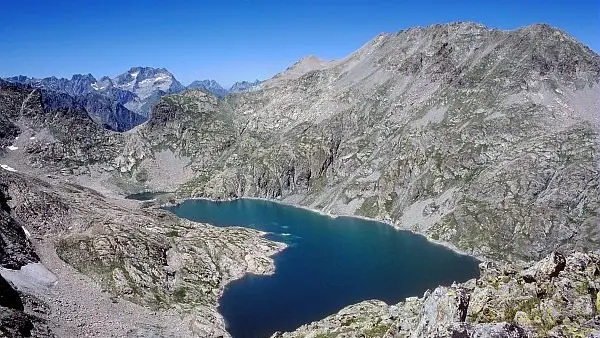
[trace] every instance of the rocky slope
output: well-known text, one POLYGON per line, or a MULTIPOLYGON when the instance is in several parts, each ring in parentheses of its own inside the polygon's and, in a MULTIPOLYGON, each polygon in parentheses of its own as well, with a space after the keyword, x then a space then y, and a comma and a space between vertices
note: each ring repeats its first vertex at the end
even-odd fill
POLYGON ((29 87, 24 85, 0 82, 0 113, 7 122, 0 131, 2 142, 8 146, 2 150, 3 159, 10 163, 11 168, 22 168, 26 170, 40 169, 44 171, 62 170, 66 173, 87 171, 87 166, 97 163, 103 163, 113 160, 118 152, 119 134, 107 130, 93 121, 83 107, 77 104, 76 99, 68 95, 29 87))
MULTIPOLYGON (((512 31, 498 31, 468 22, 411 29, 379 36, 342 61, 326 62, 309 58, 261 85, 260 89, 227 97, 219 102, 203 94, 176 94, 162 99, 149 123, 136 130, 153 145, 149 147, 127 147, 124 175, 130 177, 161 166, 155 154, 166 151, 178 161, 178 177, 192 178, 178 188, 181 196, 237 197, 254 196, 273 198, 338 214, 354 214, 386 220, 401 228, 413 230, 480 256, 501 259, 539 259, 553 250, 575 248, 585 250, 598 247, 600 239, 598 223, 598 129, 600 57, 563 32, 546 25, 536 25, 512 31)), ((142 174, 146 188, 162 188, 164 183, 142 174)))
MULTIPOLYGON (((136 202, 125 202, 122 198, 106 196, 63 179, 48 178, 44 181, 17 173, 11 173, 3 170, 0 174, 0 184, 8 212, 1 209, 2 240, 9 252, 2 250, 0 275, 14 285, 23 297, 36 297, 38 306, 50 309, 42 318, 52 330, 65 337, 89 335, 96 337, 120 336, 129 330, 131 336, 153 334, 166 337, 187 336, 211 337, 226 336, 223 319, 216 311, 217 300, 225 284, 247 272, 258 273, 271 273, 273 269, 271 255, 282 249, 282 245, 263 239, 257 231, 238 228, 225 229, 182 220, 160 209, 141 209, 136 202), (90 284, 99 286, 104 294, 100 297, 121 303, 113 309, 103 307, 103 300, 90 302, 87 294, 90 284), (121 312, 129 312, 130 303, 140 307, 131 318, 119 318, 121 312), (59 258, 79 271, 75 272, 55 263, 59 258), (34 253, 27 237, 30 232, 37 253, 34 253), (91 281, 84 283, 78 273, 91 277, 91 281), (147 324, 162 317, 166 322, 156 322, 148 329, 147 324), (65 282, 77 288, 70 291, 65 290, 65 282), (98 321, 102 316, 107 316, 107 321, 98 321), (64 309, 66 301, 72 309, 64 309), (45 265, 40 265, 37 254, 45 265), (93 310, 89 318, 87 310, 93 310), (51 273, 45 266, 53 268, 51 273)), ((33 304, 24 308, 27 315, 37 311, 33 304)))
POLYGON ((379 301, 366 301, 346 308, 320 321, 305 325, 291 333, 276 333, 272 337, 288 338, 315 337, 327 338, 356 337, 494 337, 498 338, 569 337, 600 337, 600 252, 585 254, 576 252, 566 256, 559 253, 553 253, 540 261, 526 266, 500 265, 485 262, 480 265, 481 278, 450 286, 441 286, 432 291, 427 291, 421 298, 413 297, 394 305, 388 305, 379 301))
POLYGON ((235 82, 230 88, 228 92, 231 93, 240 93, 252 90, 254 90, 258 89, 259 85, 261 84, 261 80, 256 80, 253 82, 245 81, 235 82))

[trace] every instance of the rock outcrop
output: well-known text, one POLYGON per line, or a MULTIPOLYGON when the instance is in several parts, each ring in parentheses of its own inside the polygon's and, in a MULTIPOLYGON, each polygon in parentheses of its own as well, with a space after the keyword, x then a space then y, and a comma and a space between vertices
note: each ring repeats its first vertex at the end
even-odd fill
MULTIPOLYGON (((136 202, 104 196, 96 191, 62 179, 50 178, 42 180, 17 173, 2 171, 0 175, 0 193, 11 198, 0 205, 11 211, 11 215, 0 209, 1 224, 5 224, 5 218, 14 218, 26 225, 38 248, 44 248, 42 261, 60 259, 98 283, 104 292, 114 299, 133 303, 166 316, 179 316, 181 322, 154 323, 157 327, 150 332, 174 331, 177 325, 183 325, 180 332, 185 336, 212 337, 227 336, 223 319, 216 310, 218 299, 225 285, 249 272, 259 274, 272 273, 274 268, 271 256, 284 248, 283 244, 272 242, 263 238, 261 232, 239 228, 222 228, 186 221, 160 209, 141 209, 136 202)), ((56 296, 53 290, 62 288, 59 284, 72 279, 61 265, 55 278, 43 265, 27 265, 40 260, 19 224, 17 235, 1 227, 2 241, 8 236, 7 252, 0 251, 4 269, 0 274, 15 279, 25 295, 39 298, 41 303, 49 307, 48 321, 60 329, 64 336, 83 336, 108 337, 114 332, 124 328, 136 331, 147 330, 139 323, 120 322, 117 315, 108 326, 106 332, 97 332, 97 322, 89 323, 76 312, 89 307, 104 314, 100 300, 87 299, 84 285, 79 285, 80 289, 70 291, 74 314, 63 309, 64 295, 56 296), (59 315, 66 311, 68 316, 59 315)))

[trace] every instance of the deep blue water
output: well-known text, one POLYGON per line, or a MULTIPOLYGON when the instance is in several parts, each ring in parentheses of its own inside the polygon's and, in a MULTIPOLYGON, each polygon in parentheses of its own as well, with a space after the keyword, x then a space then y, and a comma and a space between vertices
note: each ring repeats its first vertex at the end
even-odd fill
POLYGON ((276 331, 290 331, 303 324, 318 320, 338 311, 345 306, 369 299, 379 299, 391 304, 410 296, 420 296, 428 289, 432 289, 439 285, 449 285, 454 281, 461 282, 478 276, 478 261, 471 257, 457 254, 445 247, 433 244, 422 237, 406 231, 398 231, 386 224, 350 217, 333 218, 302 209, 267 201, 242 199, 233 201, 215 202, 204 200, 187 200, 178 206, 166 208, 181 217, 218 226, 242 226, 269 232, 268 238, 289 244, 289 248, 275 256, 276 272, 271 276, 249 275, 228 284, 220 301, 219 310, 226 320, 228 330, 234 338, 259 337, 269 336, 276 331))

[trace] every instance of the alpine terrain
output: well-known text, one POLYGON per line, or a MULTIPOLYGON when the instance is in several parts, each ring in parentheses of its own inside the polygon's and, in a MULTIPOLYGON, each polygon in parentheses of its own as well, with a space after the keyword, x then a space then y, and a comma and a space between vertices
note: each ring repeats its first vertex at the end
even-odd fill
POLYGON ((324 60, 309 55, 267 81, 241 82, 226 90, 214 81, 196 81, 186 89, 165 69, 135 67, 115 78, 75 75, 71 80, 16 78, 0 81, 0 284, 0 331, 4 336, 63 337, 228 337, 223 319, 216 309, 225 284, 248 273, 265 274, 274 273, 273 255, 286 247, 251 229, 221 228, 180 219, 159 207, 193 197, 220 199, 259 197, 305 207, 333 215, 356 215, 384 221, 482 260, 480 278, 438 287, 394 305, 372 300, 349 306, 337 313, 287 333, 275 332, 276 337, 600 337, 600 233, 599 202, 600 55, 562 31, 542 23, 508 31, 463 22, 415 28, 378 36, 342 60, 324 60), (123 196, 144 191, 170 192, 150 202, 130 201, 123 196))

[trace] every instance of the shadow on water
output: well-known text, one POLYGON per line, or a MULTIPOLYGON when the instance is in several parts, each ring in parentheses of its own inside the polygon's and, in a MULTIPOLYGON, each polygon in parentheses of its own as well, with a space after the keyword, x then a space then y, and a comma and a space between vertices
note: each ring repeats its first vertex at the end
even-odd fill
POLYGON ((125 196, 126 200, 127 199, 142 201, 148 201, 153 200, 161 196, 166 195, 171 193, 168 192, 139 192, 141 193, 136 193, 125 196))
POLYGON ((244 277, 228 284, 220 301, 219 310, 226 320, 228 330, 234 338, 267 337, 276 331, 290 331, 303 324, 318 320, 337 311, 346 306, 368 299, 379 299, 391 304, 412 296, 420 296, 428 289, 432 289, 439 285, 450 285, 453 281, 460 282, 479 276, 478 261, 472 257, 458 254, 444 247, 430 242, 423 237, 406 231, 398 231, 387 224, 351 217, 341 217, 333 218, 310 211, 267 201, 243 199, 218 203, 206 200, 187 200, 179 205, 166 208, 181 217, 194 221, 201 221, 224 227, 234 225, 247 227, 268 232, 267 238, 289 244, 288 248, 275 256, 276 272, 270 276, 248 274, 244 277))

